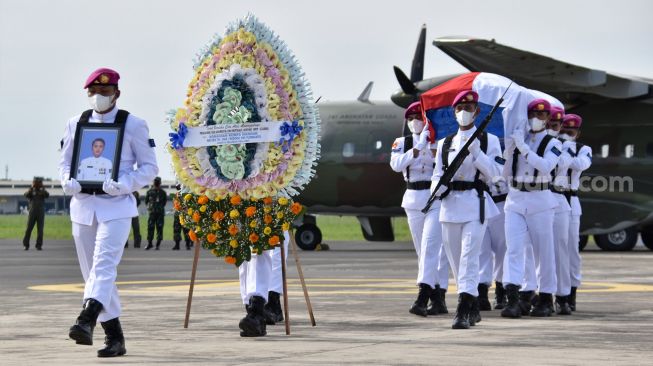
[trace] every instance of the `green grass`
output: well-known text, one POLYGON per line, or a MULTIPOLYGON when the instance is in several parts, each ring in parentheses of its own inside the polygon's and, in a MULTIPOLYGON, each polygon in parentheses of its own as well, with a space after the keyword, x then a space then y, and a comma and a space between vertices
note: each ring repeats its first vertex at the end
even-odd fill
MULTIPOLYGON (((348 240, 364 240, 358 220, 354 217, 350 216, 318 216, 317 223, 322 232, 324 242, 348 240)), ((68 240, 72 239, 71 232, 71 224, 68 216, 52 215, 46 215, 44 232, 45 240, 49 239, 58 240, 68 240)), ((0 239, 22 239, 25 231, 27 220, 27 215, 0 215, 0 239)), ((392 218, 396 241, 410 241, 410 235, 405 217, 403 217, 392 218)), ((164 240, 172 240, 172 215, 165 216, 164 233, 164 240)), ((147 230, 147 216, 140 216, 141 235, 145 241, 147 230)), ((32 234, 32 241, 35 240, 36 232, 36 227, 32 234)), ((133 240, 130 233, 130 241, 133 240)))

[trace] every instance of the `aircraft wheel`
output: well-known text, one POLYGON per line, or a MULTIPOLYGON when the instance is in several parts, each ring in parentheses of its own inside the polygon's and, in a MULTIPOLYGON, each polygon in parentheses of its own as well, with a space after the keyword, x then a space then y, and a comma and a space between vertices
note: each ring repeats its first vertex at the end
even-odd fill
POLYGON ((579 238, 579 251, 583 251, 586 246, 588 242, 589 236, 587 235, 581 235, 579 238))
POLYGON ((642 228, 641 233, 641 237, 643 242, 645 246, 651 250, 653 250, 653 226, 650 226, 642 228))
POLYGON ((631 227, 626 229, 603 235, 594 235, 597 246, 606 251, 628 251, 633 249, 637 242, 637 228, 631 227))
POLYGON ((316 246, 321 243, 322 239, 322 234, 319 228, 314 224, 308 223, 304 223, 296 230, 295 235, 295 239, 297 244, 301 249, 310 251, 315 250, 316 246))

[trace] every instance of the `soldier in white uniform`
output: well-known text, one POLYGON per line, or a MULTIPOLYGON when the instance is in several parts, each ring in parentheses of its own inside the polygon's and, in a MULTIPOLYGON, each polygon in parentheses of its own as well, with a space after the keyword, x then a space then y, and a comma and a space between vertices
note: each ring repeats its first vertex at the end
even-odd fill
POLYGON ((435 207, 431 215, 422 213, 421 210, 429 199, 434 163, 434 152, 430 148, 428 127, 423 120, 421 102, 414 102, 405 110, 405 119, 411 135, 398 138, 393 142, 390 165, 394 171, 403 173, 407 186, 402 202, 402 206, 405 210, 408 223, 418 259, 418 273, 417 284, 419 288, 418 297, 408 312, 419 316, 436 315, 446 310, 446 305, 443 305, 444 297, 439 285, 439 263, 441 243, 441 236, 435 212, 440 207, 435 207), (431 306, 427 307, 430 298, 431 306))
MULTIPOLYGON (((478 310, 479 259, 481 246, 486 229, 487 220, 499 214, 498 210, 487 190, 494 177, 500 174, 500 165, 494 159, 501 156, 500 142, 496 136, 484 133, 469 146, 469 154, 455 174, 455 178, 446 187, 442 187, 436 193, 441 200, 440 221, 442 225, 442 237, 444 246, 456 280, 459 297, 456 313, 452 325, 452 329, 467 329, 481 320, 478 310)), ((473 122, 479 112, 478 103, 478 94, 471 90, 461 91, 455 98, 452 105, 459 127, 457 133, 439 141, 437 146, 436 163, 433 180, 438 181, 454 158, 459 154, 463 146, 476 130, 473 122)))
POLYGON ((592 165, 592 150, 589 146, 581 144, 577 140, 580 135, 580 128, 582 124, 582 118, 575 114, 567 114, 564 118, 560 138, 565 141, 562 148, 572 156, 572 160, 569 166, 570 184, 569 189, 566 193, 570 200, 571 210, 571 219, 569 225, 569 252, 571 291, 567 301, 571 310, 576 311, 576 291, 581 283, 581 259, 579 251, 579 240, 580 218, 582 212, 580 202, 578 198, 578 191, 580 183, 580 177, 583 171, 587 170, 592 165))
POLYGON ((550 103, 543 99, 537 99, 528 104, 527 110, 530 130, 524 141, 524 131, 514 131, 505 150, 506 163, 504 167, 504 173, 511 185, 505 204, 506 236, 507 251, 504 261, 504 283, 508 298, 508 304, 501 312, 502 317, 518 318, 522 316, 519 306, 519 286, 525 278, 525 245, 532 245, 535 261, 538 271, 539 298, 535 306, 531 311, 531 316, 550 316, 552 311, 552 294, 557 288, 554 251, 553 230, 554 210, 558 203, 550 190, 551 172, 557 164, 562 148, 561 142, 546 133, 545 126, 550 117, 550 103))
POLYGON ((148 125, 145 121, 116 107, 116 101, 120 95, 118 87, 119 74, 111 69, 102 68, 95 71, 88 78, 84 86, 87 90, 92 109, 70 119, 65 126, 59 171, 63 189, 66 195, 71 195, 70 211, 73 235, 82 274, 85 281, 83 308, 75 324, 70 329, 69 336, 79 344, 91 345, 93 341, 93 330, 98 319, 105 331, 105 348, 98 351, 98 357, 111 357, 126 354, 124 338, 119 320, 121 307, 115 282, 117 270, 130 229, 131 218, 138 215, 134 197, 131 193, 148 184, 158 173, 153 141, 149 137, 148 125), (124 123, 125 128, 120 159, 120 170, 117 181, 107 179, 101 189, 83 189, 76 179, 70 178, 70 173, 75 133, 78 121, 94 123, 124 123))
POLYGON ((81 181, 104 181, 108 178, 111 178, 112 170, 112 161, 102 156, 106 144, 103 138, 97 138, 92 141, 91 146, 93 155, 86 158, 81 161, 78 168, 76 180, 81 181))

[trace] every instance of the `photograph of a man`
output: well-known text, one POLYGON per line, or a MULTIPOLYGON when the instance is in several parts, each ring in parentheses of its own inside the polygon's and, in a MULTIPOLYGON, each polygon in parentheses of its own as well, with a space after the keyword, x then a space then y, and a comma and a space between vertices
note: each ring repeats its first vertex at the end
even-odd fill
POLYGON ((82 181, 103 181, 111 177, 113 164, 111 160, 103 156, 104 151, 107 144, 104 138, 100 137, 95 137, 90 144, 92 155, 85 158, 81 161, 78 167, 77 180, 82 181))

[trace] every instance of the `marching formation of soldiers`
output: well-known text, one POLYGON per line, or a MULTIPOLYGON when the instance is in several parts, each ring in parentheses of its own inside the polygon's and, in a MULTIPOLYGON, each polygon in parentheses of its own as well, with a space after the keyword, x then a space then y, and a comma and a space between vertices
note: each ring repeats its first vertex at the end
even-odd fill
POLYGON ((469 146, 469 153, 455 173, 454 179, 434 192, 439 180, 476 130, 474 123, 479 113, 478 94, 472 90, 464 90, 456 96, 451 106, 459 127, 457 132, 436 142, 429 141, 430 133, 420 103, 416 101, 406 109, 405 116, 410 135, 396 139, 393 145, 390 165, 394 171, 403 173, 408 186, 401 205, 405 209, 418 260, 417 298, 409 310, 412 314, 423 316, 447 313, 444 295, 446 291, 450 266, 457 286, 458 300, 452 328, 467 329, 481 321, 481 311, 493 310, 488 294, 493 281, 495 285, 494 309, 501 309, 501 317, 518 318, 524 316, 547 317, 553 314, 569 315, 576 310, 576 292, 581 280, 581 261, 579 253, 579 235, 581 208, 577 195, 581 173, 591 165, 592 148, 578 142, 582 120, 578 115, 568 114, 543 99, 534 99, 523 113, 528 115, 528 131, 516 131, 508 138, 503 152, 498 137, 483 131, 469 146), (432 193, 439 199, 422 213, 432 193))

